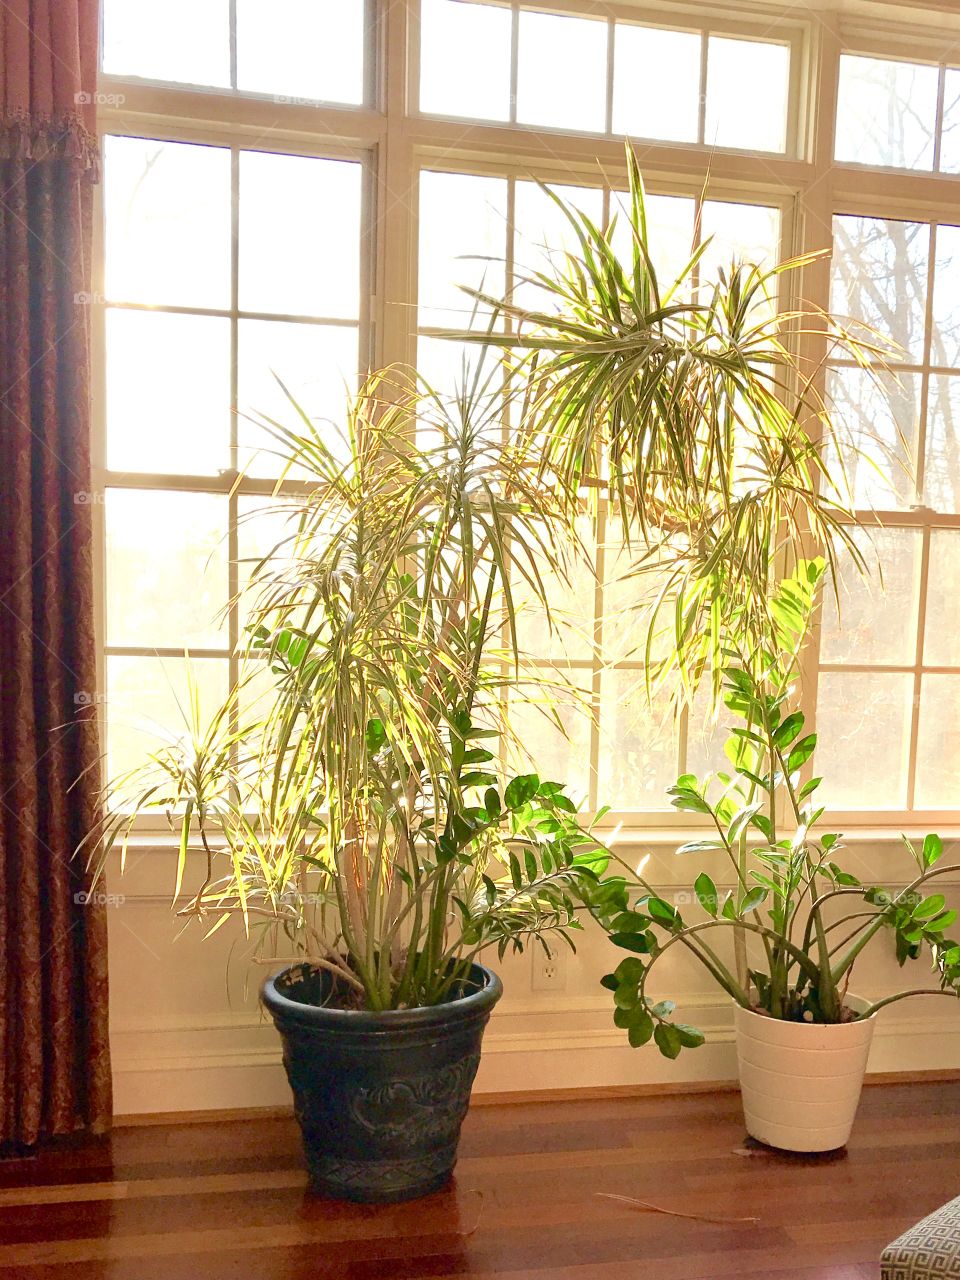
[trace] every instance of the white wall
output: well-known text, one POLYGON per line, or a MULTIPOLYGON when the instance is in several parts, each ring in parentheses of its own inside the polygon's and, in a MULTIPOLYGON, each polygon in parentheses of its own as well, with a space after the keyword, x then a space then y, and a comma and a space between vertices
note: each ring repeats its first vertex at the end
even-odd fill
MULTIPOLYGON (((115 1110, 120 1114, 275 1105, 289 1102, 276 1032, 258 1013, 256 991, 265 971, 250 966, 243 956, 242 931, 225 928, 206 941, 199 926, 176 919, 169 904, 176 860, 171 850, 153 846, 131 848, 125 875, 114 868, 106 888, 118 899, 109 909, 112 1044, 114 1061, 115 1110)), ((612 1023, 612 999, 597 983, 626 953, 611 946, 600 934, 585 933, 577 955, 567 957, 565 990, 556 993, 531 990, 532 957, 508 957, 500 967, 506 990, 486 1033, 476 1090, 489 1092, 734 1079, 737 1070, 727 998, 677 949, 660 964, 657 994, 678 1000, 678 1016, 706 1030, 708 1044, 669 1063, 652 1045, 633 1051, 612 1023)), ((881 1013, 868 1069, 874 1073, 960 1068, 960 1006, 940 997, 903 1002, 881 1013)), ((924 987, 930 978, 923 961, 898 971, 889 938, 882 937, 858 964, 852 990, 875 999, 899 984, 924 987)), ((862 878, 901 887, 911 876, 906 854, 896 841, 863 838, 846 851, 842 862, 862 878)), ((667 898, 687 888, 699 869, 708 869, 722 885, 723 866, 698 856, 677 857, 662 841, 655 849, 646 873, 667 898)), ((960 907, 960 875, 946 878, 937 886, 960 907)), ((944 862, 960 862, 960 841, 944 853, 944 862)), ((653 847, 646 841, 628 850, 631 858, 653 847)))

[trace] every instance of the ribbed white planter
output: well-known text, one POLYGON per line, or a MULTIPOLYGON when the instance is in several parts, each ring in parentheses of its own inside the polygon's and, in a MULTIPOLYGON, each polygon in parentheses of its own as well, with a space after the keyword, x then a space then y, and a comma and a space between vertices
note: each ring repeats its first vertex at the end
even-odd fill
MULTIPOLYGON (((743 1108, 747 1131, 753 1138, 780 1149, 799 1152, 830 1151, 844 1146, 849 1138, 860 1097, 876 1017, 835 1025, 821 1025, 782 1021, 736 1006, 735 1027, 743 1108)), ((845 1002, 856 1011, 866 1009, 868 1002, 849 996, 845 1002)))

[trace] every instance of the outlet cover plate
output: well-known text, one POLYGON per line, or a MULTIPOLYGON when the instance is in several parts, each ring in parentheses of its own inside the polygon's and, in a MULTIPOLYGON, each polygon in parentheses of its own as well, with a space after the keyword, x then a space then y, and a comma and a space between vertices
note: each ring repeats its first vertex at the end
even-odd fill
POLYGON ((566 986, 566 965, 567 957, 565 945, 562 943, 551 947, 552 954, 548 957, 538 943, 532 950, 532 967, 531 990, 536 991, 563 991, 566 986))

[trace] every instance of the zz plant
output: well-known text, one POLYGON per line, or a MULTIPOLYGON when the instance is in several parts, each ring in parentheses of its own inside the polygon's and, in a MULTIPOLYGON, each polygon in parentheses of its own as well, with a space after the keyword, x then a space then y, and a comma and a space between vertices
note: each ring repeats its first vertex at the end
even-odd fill
POLYGON ((911 868, 909 882, 899 889, 863 882, 842 865, 843 837, 824 828, 825 810, 816 796, 823 779, 807 775, 816 749, 816 734, 806 732, 803 713, 792 706, 798 656, 826 569, 822 560, 801 562, 795 574, 781 583, 771 602, 771 641, 755 653, 727 649, 723 669, 723 704, 735 720, 725 745, 728 768, 702 778, 685 773, 669 791, 674 808, 706 821, 708 833, 677 850, 684 857, 718 856, 725 861, 732 887, 722 893, 705 869, 693 881, 696 915, 689 919, 641 878, 643 893, 613 921, 613 941, 632 953, 601 981, 614 995, 616 1021, 636 1047, 653 1038, 662 1053, 671 1058, 704 1042, 701 1031, 672 1020, 674 1002, 655 999, 652 974, 664 955, 679 947, 692 954, 736 1003, 779 1019, 830 1024, 868 1016, 888 1004, 919 994, 960 995, 960 944, 946 935, 958 915, 931 886, 938 876, 959 870, 942 864, 941 838, 931 833, 919 845, 903 837, 911 868), (858 1015, 845 1002, 855 963, 875 937, 893 933, 900 966, 927 956, 936 985, 892 991, 858 1015), (724 934, 733 945, 721 946, 724 934))

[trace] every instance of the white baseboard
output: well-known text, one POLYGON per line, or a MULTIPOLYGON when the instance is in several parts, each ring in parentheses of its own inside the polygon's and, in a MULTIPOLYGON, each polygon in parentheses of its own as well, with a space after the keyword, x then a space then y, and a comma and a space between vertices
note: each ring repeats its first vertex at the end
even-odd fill
MULTIPOLYGON (((610 1023, 610 1006, 603 997, 566 1007, 503 1008, 487 1030, 476 1088, 478 1093, 692 1083, 729 1080, 737 1075, 731 1016, 726 1002, 709 999, 684 1007, 682 1017, 707 1031, 707 1044, 671 1063, 651 1045, 635 1051, 627 1045, 624 1034, 610 1023)), ((249 1012, 121 1025, 113 1031, 115 1111, 117 1115, 275 1106, 290 1102, 278 1038, 272 1025, 249 1012)), ((881 1073, 960 1069, 960 1017, 939 1015, 932 1000, 925 1012, 902 1013, 891 1010, 880 1016, 868 1070, 881 1073)))

